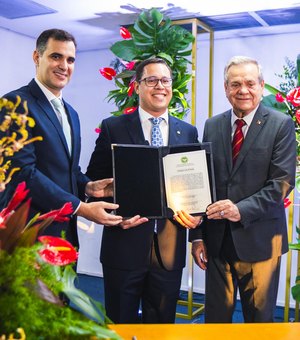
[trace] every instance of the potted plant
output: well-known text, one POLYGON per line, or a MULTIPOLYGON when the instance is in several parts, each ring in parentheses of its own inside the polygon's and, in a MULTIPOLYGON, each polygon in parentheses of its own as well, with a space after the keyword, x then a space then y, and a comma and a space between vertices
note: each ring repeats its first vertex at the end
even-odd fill
POLYGON ((157 9, 153 8, 146 11, 142 11, 134 23, 128 27, 120 27, 120 33, 123 39, 113 44, 110 49, 115 54, 116 58, 109 67, 104 67, 99 70, 104 77, 109 80, 114 80, 117 89, 109 91, 107 98, 109 102, 113 101, 118 109, 111 113, 116 116, 133 112, 138 105, 138 97, 134 91, 133 87, 133 83, 135 79, 135 68, 138 63, 146 59, 153 57, 158 57, 164 59, 170 66, 173 72, 173 97, 169 106, 169 113, 181 119, 185 116, 190 106, 186 96, 188 92, 188 84, 191 79, 191 75, 188 71, 188 65, 191 63, 188 58, 191 54, 190 46, 194 39, 192 33, 178 25, 172 25, 172 21, 157 10, 157 9))

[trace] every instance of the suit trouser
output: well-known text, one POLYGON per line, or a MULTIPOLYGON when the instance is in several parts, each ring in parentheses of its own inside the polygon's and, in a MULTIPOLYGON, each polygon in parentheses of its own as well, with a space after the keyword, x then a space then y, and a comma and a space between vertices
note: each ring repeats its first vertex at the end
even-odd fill
POLYGON ((223 246, 219 257, 215 258, 211 257, 208 258, 208 267, 206 273, 205 313, 205 323, 231 323, 236 301, 237 290, 239 290, 244 319, 245 322, 273 322, 276 305, 280 270, 280 263, 281 257, 276 257, 263 261, 250 263, 239 260, 236 254, 230 233, 224 239, 223 246))
POLYGON ((149 323, 175 323, 175 318, 177 301, 179 296, 182 274, 182 270, 167 271, 162 267, 161 262, 156 253, 154 243, 151 252, 149 264, 135 270, 124 270, 116 269, 103 265, 105 297, 105 307, 107 315, 114 323, 149 323), (139 315, 140 305, 142 309, 142 316, 139 315))

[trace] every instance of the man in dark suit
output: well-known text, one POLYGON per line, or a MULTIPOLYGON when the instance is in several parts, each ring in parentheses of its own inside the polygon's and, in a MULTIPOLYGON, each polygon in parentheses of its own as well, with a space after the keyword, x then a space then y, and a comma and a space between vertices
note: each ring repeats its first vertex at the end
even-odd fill
POLYGON ((43 140, 27 145, 15 154, 12 159, 12 167, 21 167, 20 171, 16 173, 4 192, 0 196, 0 202, 1 208, 5 207, 12 195, 18 183, 25 181, 32 199, 30 212, 32 216, 38 212, 45 213, 51 210, 60 208, 67 202, 72 202, 74 213, 69 222, 52 223, 44 232, 48 235, 61 236, 61 232, 65 231, 67 239, 74 245, 78 245, 76 215, 81 216, 98 223, 106 223, 111 226, 119 223, 123 218, 108 213, 104 209, 115 209, 117 205, 105 202, 85 203, 85 195, 100 197, 113 193, 110 188, 112 179, 107 179, 103 181, 92 182, 89 178, 80 171, 79 163, 80 149, 80 125, 77 113, 71 106, 62 99, 62 90, 69 81, 73 73, 75 58, 76 43, 74 37, 67 32, 56 29, 43 31, 37 40, 36 49, 33 53, 33 60, 36 66, 36 77, 28 85, 7 94, 3 97, 15 102, 18 95, 23 101, 27 101, 29 116, 35 120, 35 127, 28 127, 29 139, 38 136, 42 136, 43 140), (58 98, 63 102, 62 108, 65 119, 62 126, 59 120, 61 112, 57 113, 52 101, 58 98))
POLYGON ((260 102, 263 94, 264 82, 261 68, 257 61, 250 58, 237 56, 232 58, 225 67, 224 82, 226 95, 233 109, 207 120, 204 129, 203 141, 212 143, 216 184, 217 201, 207 208, 207 217, 199 229, 191 230, 190 238, 193 242, 192 253, 196 262, 202 269, 206 269, 205 321, 220 323, 232 322, 232 316, 236 299, 237 290, 239 290, 245 322, 272 322, 277 296, 281 255, 288 251, 286 217, 283 201, 293 188, 295 180, 296 145, 293 120, 288 116, 265 107, 260 102), (238 131, 241 119, 243 127, 238 131), (236 142, 236 134, 240 135, 236 142))
MULTIPOLYGON (((140 321, 138 313, 140 302, 142 307, 142 323, 174 323, 177 303, 181 282, 182 270, 185 264, 186 246, 186 227, 191 228, 196 226, 201 218, 187 215, 174 217, 180 222, 168 219, 150 220, 139 216, 139 225, 131 229, 129 224, 126 228, 105 226, 103 231, 101 251, 101 260, 103 267, 105 294, 105 304, 107 315, 116 323, 136 323, 140 321)), ((146 145, 151 144, 152 118, 157 117, 163 118, 160 125, 164 145, 198 143, 198 136, 197 129, 191 125, 168 115, 168 106, 172 96, 172 71, 163 59, 149 59, 139 64, 136 69, 135 90, 139 97, 139 108, 133 114, 113 117, 103 120, 100 135, 98 139, 87 170, 87 175, 94 180, 112 176, 112 166, 111 143, 146 145)), ((147 192, 144 199, 147 200, 147 192)))

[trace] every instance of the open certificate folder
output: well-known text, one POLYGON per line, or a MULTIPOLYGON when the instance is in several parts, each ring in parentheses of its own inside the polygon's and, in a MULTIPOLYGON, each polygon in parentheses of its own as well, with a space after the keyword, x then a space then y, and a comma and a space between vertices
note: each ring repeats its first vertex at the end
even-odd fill
POLYGON ((207 206, 212 203, 206 156, 206 150, 200 150, 198 151, 194 151, 179 153, 169 154, 162 158, 163 163, 165 187, 167 206, 174 211, 183 210, 191 214, 197 214, 205 212, 207 206))
POLYGON ((158 147, 154 147, 145 145, 138 145, 116 144, 112 145, 114 185, 114 202, 120 204, 115 213, 126 218, 138 215, 150 218, 161 218, 172 217, 177 210, 184 210, 191 214, 205 214, 206 207, 215 200, 215 187, 211 148, 211 143, 199 143, 195 144, 190 144, 158 147))

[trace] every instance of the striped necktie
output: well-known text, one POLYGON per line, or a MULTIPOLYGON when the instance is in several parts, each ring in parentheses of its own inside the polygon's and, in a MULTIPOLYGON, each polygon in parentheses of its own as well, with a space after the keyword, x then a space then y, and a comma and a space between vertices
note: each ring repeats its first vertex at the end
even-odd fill
POLYGON ((246 124, 244 120, 242 119, 238 119, 235 121, 236 127, 236 129, 233 137, 232 144, 232 157, 233 165, 234 165, 238 156, 244 140, 244 136, 243 134, 242 127, 246 124))

